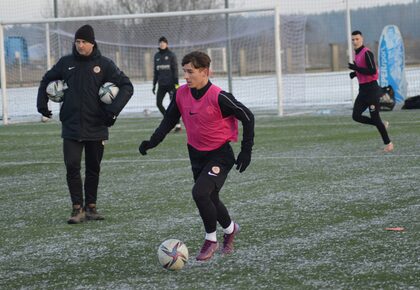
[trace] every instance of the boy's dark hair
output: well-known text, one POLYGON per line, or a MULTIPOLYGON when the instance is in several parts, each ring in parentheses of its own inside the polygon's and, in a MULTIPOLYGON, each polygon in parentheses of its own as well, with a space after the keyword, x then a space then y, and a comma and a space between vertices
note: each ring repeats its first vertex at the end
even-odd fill
POLYGON ((211 60, 209 56, 205 53, 200 51, 194 51, 190 53, 189 53, 183 57, 182 62, 182 67, 186 64, 191 63, 194 68, 209 68, 210 66, 211 60))
POLYGON ((168 44, 168 41, 166 37, 163 36, 159 38, 159 43, 162 42, 164 42, 168 44))
POLYGON ((363 36, 361 31, 357 30, 353 31, 351 35, 355 36, 353 35, 359 35, 363 36))

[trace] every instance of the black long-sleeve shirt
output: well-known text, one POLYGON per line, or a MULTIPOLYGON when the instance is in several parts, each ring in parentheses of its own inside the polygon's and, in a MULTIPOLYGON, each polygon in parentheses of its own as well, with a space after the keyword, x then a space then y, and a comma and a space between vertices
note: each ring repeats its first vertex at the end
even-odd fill
MULTIPOLYGON (((251 152, 254 141, 254 116, 248 108, 235 99, 233 95, 224 91, 220 91, 218 98, 218 102, 224 119, 225 118, 233 115, 242 123, 243 129, 243 136, 241 144, 241 150, 251 152)), ((150 139, 151 143, 155 146, 159 144, 177 123, 181 115, 176 102, 176 93, 175 93, 169 105, 162 121, 158 128, 155 131, 150 139)), ((206 86, 198 90, 196 89, 191 89, 192 96, 196 99, 200 99, 207 91, 212 84, 209 80, 206 86)))

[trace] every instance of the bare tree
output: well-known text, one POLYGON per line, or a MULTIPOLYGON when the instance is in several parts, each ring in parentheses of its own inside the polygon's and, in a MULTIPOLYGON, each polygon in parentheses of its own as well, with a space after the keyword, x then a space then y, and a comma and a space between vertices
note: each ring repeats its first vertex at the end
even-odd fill
POLYGON ((220 8, 224 7, 224 0, 209 0, 205 1, 193 0, 174 0, 170 1, 160 0, 138 0, 134 1, 130 0, 121 0, 117 1, 121 7, 128 13, 140 13, 163 12, 194 10, 209 9, 220 8))
POLYGON ((193 0, 173 0, 169 1, 165 0, 114 0, 92 1, 85 1, 81 2, 72 0, 64 0, 59 2, 58 13, 60 17, 85 16, 107 15, 124 14, 147 13, 198 10, 224 8, 224 0, 209 0, 205 1, 193 0))

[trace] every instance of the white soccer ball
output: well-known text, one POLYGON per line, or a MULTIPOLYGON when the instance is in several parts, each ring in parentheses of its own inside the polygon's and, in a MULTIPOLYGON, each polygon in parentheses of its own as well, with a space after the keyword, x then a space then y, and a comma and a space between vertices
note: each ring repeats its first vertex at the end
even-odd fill
POLYGON ((149 117, 151 115, 151 111, 150 110, 146 108, 146 109, 143 110, 144 115, 147 117, 149 117))
POLYGON ((44 117, 46 116, 41 116, 41 122, 45 123, 52 120, 50 119, 52 118, 44 117))
POLYGON ((56 80, 49 83, 46 89, 47 95, 50 100, 58 103, 63 101, 64 95, 64 91, 68 88, 66 83, 62 80, 56 80))
POLYGON ((110 104, 113 102, 119 91, 119 88, 114 84, 110 82, 107 82, 101 86, 99 90, 99 97, 102 102, 106 104, 110 104))
POLYGON ((163 268, 170 270, 179 270, 183 268, 187 261, 189 256, 187 247, 183 242, 177 239, 168 239, 163 242, 159 247, 157 252, 159 261, 163 268))

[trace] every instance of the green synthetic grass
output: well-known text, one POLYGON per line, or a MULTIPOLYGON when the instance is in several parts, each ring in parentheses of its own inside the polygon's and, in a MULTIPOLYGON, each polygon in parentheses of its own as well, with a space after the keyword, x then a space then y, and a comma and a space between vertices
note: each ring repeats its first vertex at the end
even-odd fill
MULTIPOLYGON (((192 177, 185 142, 185 134, 169 134, 162 144, 142 157, 138 152, 138 142, 149 137, 159 122, 158 118, 120 119, 110 131, 110 139, 106 146, 98 197, 98 209, 106 217, 106 221, 88 222, 78 225, 69 225, 65 222, 70 213, 70 201, 65 180, 65 170, 62 159, 62 143, 59 122, 0 126, 0 289, 420 289, 420 124, 419 111, 397 111, 383 113, 383 118, 391 122, 390 135, 395 144, 395 152, 384 155, 379 135, 374 127, 357 124, 348 116, 257 117, 255 146, 251 166, 242 174, 232 171, 220 195, 233 217, 241 226, 234 255, 223 257, 219 253, 209 262, 199 263, 193 260, 204 239, 203 227, 191 195, 192 177), (159 244, 167 238, 179 238, 187 244, 191 257, 185 268, 177 272, 166 271, 158 264, 156 252, 159 244), (391 232, 383 229, 397 226, 406 227, 405 232, 391 232)), ((235 144, 234 149, 237 154, 239 146, 235 144)))

